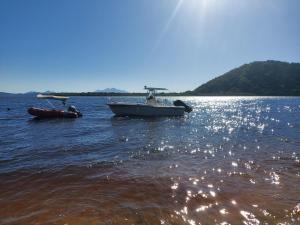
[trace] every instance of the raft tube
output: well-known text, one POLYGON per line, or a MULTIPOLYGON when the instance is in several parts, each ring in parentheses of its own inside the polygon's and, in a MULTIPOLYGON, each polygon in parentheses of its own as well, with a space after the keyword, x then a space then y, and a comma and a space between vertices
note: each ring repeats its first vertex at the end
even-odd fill
POLYGON ((28 109, 28 112, 29 114, 39 118, 77 118, 79 117, 78 113, 65 111, 61 110, 54 110, 44 109, 32 107, 28 109))

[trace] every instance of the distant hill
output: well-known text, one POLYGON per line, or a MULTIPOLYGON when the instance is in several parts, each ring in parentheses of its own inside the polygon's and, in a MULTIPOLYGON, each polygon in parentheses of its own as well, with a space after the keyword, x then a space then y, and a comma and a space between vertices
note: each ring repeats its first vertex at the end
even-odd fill
POLYGON ((106 88, 102 90, 97 90, 94 92, 101 93, 127 93, 127 91, 114 88, 106 88))
POLYGON ((196 95, 245 95, 280 96, 300 96, 300 63, 290 63, 270 60, 268 61, 259 61, 245 64, 222 75, 200 86, 193 91, 192 91, 187 94, 196 95))

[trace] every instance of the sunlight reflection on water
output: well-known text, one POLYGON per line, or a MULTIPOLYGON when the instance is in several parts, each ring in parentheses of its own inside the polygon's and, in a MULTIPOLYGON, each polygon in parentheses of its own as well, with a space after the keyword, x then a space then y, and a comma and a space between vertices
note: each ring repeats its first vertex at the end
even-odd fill
MULTIPOLYGON (((1 224, 53 223, 84 224, 255 224, 300 224, 300 170, 299 152, 300 146, 300 98, 224 97, 182 97, 182 99, 195 107, 192 113, 182 118, 136 119, 124 118, 112 118, 112 114, 105 106, 105 99, 77 98, 79 105, 86 116, 79 120, 71 122, 52 121, 38 122, 28 121, 29 118, 17 122, 13 120, 5 120, 5 127, 1 127, 0 177, 2 182, 0 193, 1 204, 7 207, 0 209, 1 224), (46 137, 40 134, 47 130, 46 137)), ((0 118, 14 117, 1 112, 0 118)), ((12 112, 21 114, 23 107, 12 112)), ((135 101, 137 98, 128 98, 127 101, 135 101)), ((0 101, 1 107, 6 105, 0 101)))

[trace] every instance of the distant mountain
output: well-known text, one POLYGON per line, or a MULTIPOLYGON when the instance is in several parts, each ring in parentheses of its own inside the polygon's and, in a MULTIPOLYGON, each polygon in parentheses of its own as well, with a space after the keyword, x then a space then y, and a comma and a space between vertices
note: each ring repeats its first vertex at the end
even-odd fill
POLYGON ((127 93, 127 91, 114 88, 106 88, 102 90, 97 90, 94 92, 103 93, 127 93))
POLYGON ((270 60, 268 61, 258 61, 243 65, 224 74, 200 86, 193 91, 188 93, 194 95, 238 95, 283 96, 300 96, 300 63, 290 63, 270 60))

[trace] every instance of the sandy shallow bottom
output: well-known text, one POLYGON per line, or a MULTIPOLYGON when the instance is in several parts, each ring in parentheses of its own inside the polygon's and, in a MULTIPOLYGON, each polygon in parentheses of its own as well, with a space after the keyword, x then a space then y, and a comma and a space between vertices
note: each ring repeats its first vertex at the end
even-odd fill
MULTIPOLYGON (((99 166, 88 168, 67 168, 61 171, 51 172, 43 172, 35 174, 18 173, 1 176, 0 198, 1 202, 0 212, 1 216, 1 224, 243 224, 300 224, 299 186, 300 177, 291 175, 288 171, 278 174, 279 178, 273 175, 265 173, 264 168, 256 168, 254 173, 244 172, 248 169, 241 170, 233 169, 226 172, 221 170, 207 171, 198 171, 200 175, 189 177, 180 173, 180 165, 176 164, 170 167, 161 167, 162 174, 151 173, 145 176, 135 176, 124 170, 123 165, 99 166)), ((130 165, 143 170, 147 168, 136 165, 130 165)), ((299 164, 294 163, 295 169, 299 168, 299 164)))

